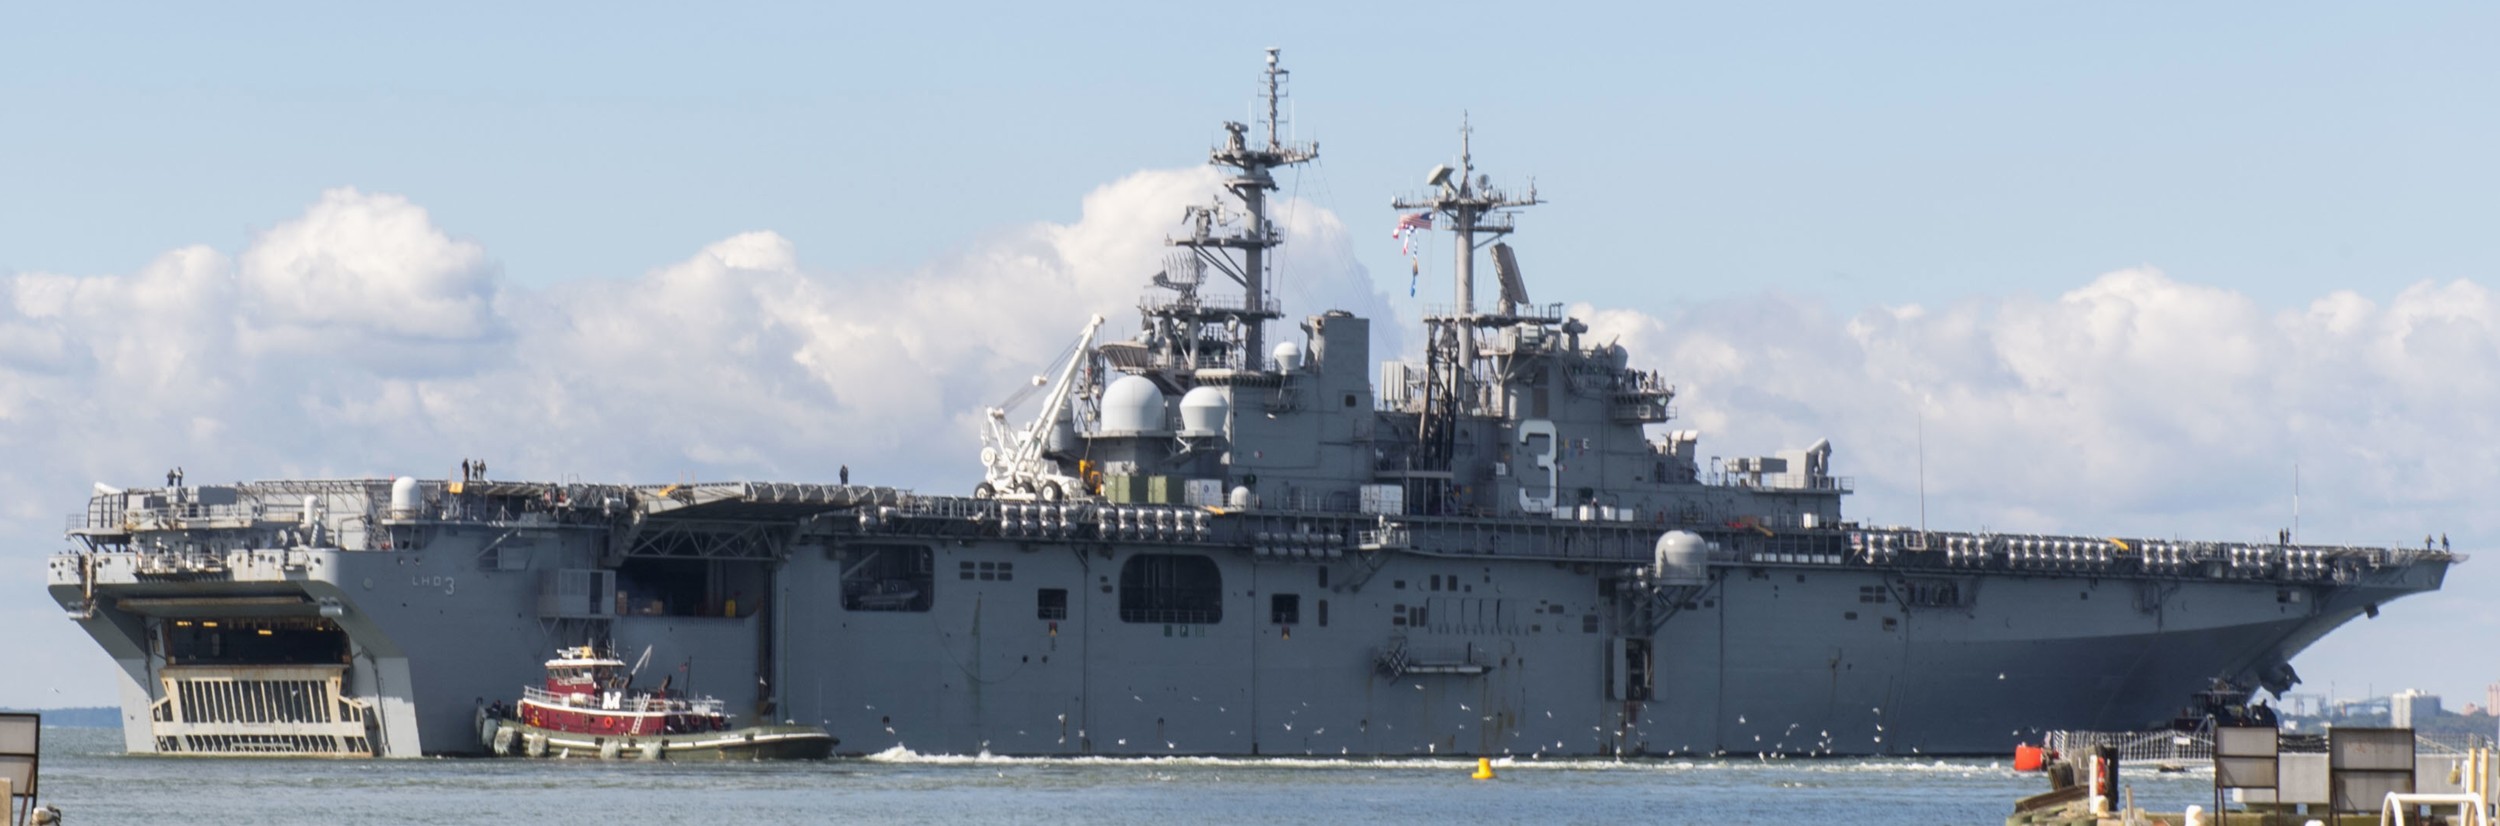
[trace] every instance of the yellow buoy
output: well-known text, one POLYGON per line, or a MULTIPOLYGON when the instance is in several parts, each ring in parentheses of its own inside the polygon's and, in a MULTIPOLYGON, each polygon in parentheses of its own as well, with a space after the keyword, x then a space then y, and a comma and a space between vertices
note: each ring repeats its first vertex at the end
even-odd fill
POLYGON ((1489 780, 1495 777, 1489 758, 1480 757, 1476 771, 1471 776, 1473 780, 1489 780))

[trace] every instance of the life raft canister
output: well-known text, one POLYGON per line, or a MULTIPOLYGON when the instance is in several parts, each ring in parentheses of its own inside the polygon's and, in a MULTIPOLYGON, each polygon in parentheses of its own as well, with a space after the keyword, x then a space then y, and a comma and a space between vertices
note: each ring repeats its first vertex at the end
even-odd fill
POLYGON ((2013 768, 2018 771, 2029 772, 2042 770, 2045 764, 2045 752, 2043 747, 2029 744, 2018 744, 2014 753, 2013 768))

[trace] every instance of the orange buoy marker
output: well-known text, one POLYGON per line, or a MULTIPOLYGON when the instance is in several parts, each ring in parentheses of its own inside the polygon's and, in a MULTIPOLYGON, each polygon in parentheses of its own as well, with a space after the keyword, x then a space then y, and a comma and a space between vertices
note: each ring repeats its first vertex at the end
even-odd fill
POLYGON ((1471 775, 1472 779, 1480 781, 1494 779, 1495 775, 1491 766, 1490 758, 1480 757, 1476 771, 1471 775))

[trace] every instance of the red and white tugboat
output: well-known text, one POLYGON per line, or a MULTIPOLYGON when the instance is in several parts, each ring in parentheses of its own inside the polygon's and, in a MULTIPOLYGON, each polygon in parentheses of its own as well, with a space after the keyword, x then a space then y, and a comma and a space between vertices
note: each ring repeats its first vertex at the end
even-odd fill
POLYGON ((547 661, 544 687, 525 687, 517 707, 480 709, 480 741, 495 755, 621 759, 817 759, 827 757, 837 741, 822 727, 790 724, 734 727, 723 701, 711 698, 694 699, 669 690, 666 679, 656 690, 637 690, 630 685, 632 676, 623 661, 585 646, 561 649, 557 658, 547 661))

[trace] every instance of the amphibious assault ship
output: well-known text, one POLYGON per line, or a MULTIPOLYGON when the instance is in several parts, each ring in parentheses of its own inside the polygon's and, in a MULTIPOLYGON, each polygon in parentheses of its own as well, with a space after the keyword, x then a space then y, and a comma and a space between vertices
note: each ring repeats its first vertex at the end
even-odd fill
POLYGON ((1147 755, 2003 754, 2025 730, 2157 726, 2215 680, 2280 692, 2296 680, 2288 660, 2332 629, 2395 598, 2438 588, 2457 554, 2407 549, 1916 530, 1850 522, 1829 443, 1703 465, 1696 431, 1673 428, 1675 388, 1554 304, 1534 304, 1507 238, 1537 194, 1496 187, 1465 150, 1397 208, 1401 225, 1448 231, 1454 243, 1454 302, 1424 315, 1422 359, 1372 364, 1370 320, 1332 310, 1281 329, 1268 256, 1284 240, 1266 215, 1275 170, 1315 159, 1319 147, 1279 136, 1282 70, 1269 52, 1263 128, 1230 122, 1209 160, 1229 171, 1222 203, 1189 209, 1126 340, 1097 341, 1104 319, 1086 322, 1030 421, 989 410, 980 481, 951 496, 842 483, 593 484, 405 477, 107 489, 69 520, 73 549, 48 559, 51 595, 118 662, 128 750, 153 753, 386 755, 479 752, 477 708, 535 676, 546 651, 584 643, 638 650, 754 719, 823 723, 849 752, 1147 755), (1479 256, 1492 263, 1499 297, 1479 307, 1473 282, 1479 256))

